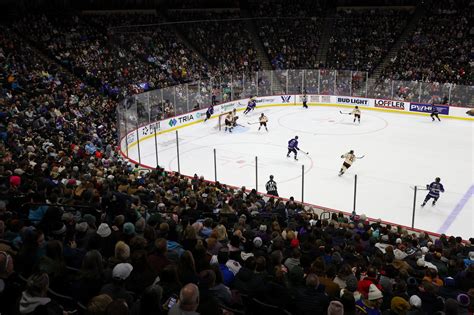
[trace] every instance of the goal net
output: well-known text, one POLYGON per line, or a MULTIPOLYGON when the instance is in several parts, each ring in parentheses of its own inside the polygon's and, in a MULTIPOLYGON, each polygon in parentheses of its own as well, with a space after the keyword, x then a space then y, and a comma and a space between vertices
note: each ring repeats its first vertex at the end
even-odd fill
POLYGON ((229 113, 227 112, 220 114, 219 115, 217 118, 217 122, 215 126, 214 125, 214 129, 221 130, 225 127, 225 116, 229 113))

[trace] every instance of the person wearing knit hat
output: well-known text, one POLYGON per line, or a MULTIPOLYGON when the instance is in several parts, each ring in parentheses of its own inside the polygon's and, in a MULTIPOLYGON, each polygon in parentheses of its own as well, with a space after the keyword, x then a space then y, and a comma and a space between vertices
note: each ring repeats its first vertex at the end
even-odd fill
POLYGON ((373 301, 378 300, 383 298, 383 294, 382 293, 375 284, 371 284, 369 287, 368 298, 369 301, 373 301))
POLYGON ((296 238, 295 238, 291 240, 290 244, 291 248, 299 248, 299 240, 296 238))
POLYGON ((327 313, 327 315, 344 315, 344 307, 342 303, 338 301, 331 301, 328 308, 327 313))
POLYGON ((366 298, 364 297, 356 302, 356 309, 364 314, 381 314, 380 308, 382 304, 383 299, 383 295, 381 291, 374 284, 370 284, 369 289, 368 297, 366 298))
POLYGON ((126 281, 130 275, 133 270, 133 266, 128 263, 119 263, 114 266, 112 272, 112 276, 113 282, 105 285, 101 288, 100 293, 109 295, 113 299, 124 299, 128 305, 132 305, 134 299, 132 295, 127 291, 125 287, 126 281))
POLYGON ((406 315, 408 310, 410 309, 410 304, 404 299, 402 297, 396 296, 391 301, 391 310, 394 314, 401 315, 406 315))
POLYGON ((126 222, 123 226, 123 233, 128 236, 132 236, 135 235, 135 226, 134 224, 130 222, 126 222))
POLYGON ((19 187, 21 184, 21 177, 14 175, 15 176, 10 176, 10 181, 9 179, 10 185, 10 186, 15 187, 19 187))
POLYGON ((253 241, 254 245, 256 248, 260 248, 261 247, 263 243, 261 238, 259 237, 255 237, 253 241))
POLYGON ((462 312, 462 314, 466 313, 467 315, 467 310, 471 303, 470 297, 466 294, 462 293, 457 295, 456 299, 459 305, 460 309, 464 309, 462 310, 466 312, 462 312))
POLYGON ((133 268, 131 264, 127 263, 119 263, 113 268, 112 275, 113 279, 122 280, 126 280, 130 275, 133 270, 133 268))
POLYGON ((105 238, 111 235, 111 230, 107 223, 101 223, 98 228, 96 233, 100 236, 100 237, 105 238))
POLYGON ((87 232, 88 228, 88 226, 87 222, 83 221, 85 222, 76 223, 75 228, 77 232, 81 232, 83 233, 87 232))
POLYGON ((411 308, 421 309, 422 305, 422 301, 420 297, 417 295, 412 295, 409 300, 409 304, 413 307, 411 308))

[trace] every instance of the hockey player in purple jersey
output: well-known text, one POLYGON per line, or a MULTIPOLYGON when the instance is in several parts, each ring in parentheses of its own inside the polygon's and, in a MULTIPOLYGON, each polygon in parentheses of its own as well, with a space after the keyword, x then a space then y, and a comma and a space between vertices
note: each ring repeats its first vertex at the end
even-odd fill
POLYGON ((434 199, 432 203, 433 207, 435 205, 440 195, 440 192, 444 192, 445 191, 443 186, 440 182, 440 178, 438 177, 437 177, 434 182, 426 186, 427 190, 429 190, 429 191, 423 202, 421 206, 425 206, 428 201, 432 198, 434 199))
POLYGON ((297 149, 298 151, 300 150, 298 146, 298 136, 294 136, 296 137, 290 140, 289 139, 288 146, 288 150, 287 157, 290 157, 290 153, 294 152, 294 159, 297 160, 297 149))
POLYGON ((206 121, 213 115, 214 111, 214 106, 212 105, 210 106, 209 106, 206 112, 206 119, 205 117, 204 122, 206 121))

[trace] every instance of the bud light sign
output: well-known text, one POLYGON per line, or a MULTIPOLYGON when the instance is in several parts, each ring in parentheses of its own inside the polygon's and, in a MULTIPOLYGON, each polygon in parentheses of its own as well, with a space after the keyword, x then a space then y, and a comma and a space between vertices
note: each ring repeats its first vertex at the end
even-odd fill
MULTIPOLYGON (((414 103, 410 103, 410 111, 416 112, 431 113, 432 111, 432 106, 434 105, 428 104, 414 103)), ((443 105, 435 105, 441 115, 449 115, 449 106, 443 105)))

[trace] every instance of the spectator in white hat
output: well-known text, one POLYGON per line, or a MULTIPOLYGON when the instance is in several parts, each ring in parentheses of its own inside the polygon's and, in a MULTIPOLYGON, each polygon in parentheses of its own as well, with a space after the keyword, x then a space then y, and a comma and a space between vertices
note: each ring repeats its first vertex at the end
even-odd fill
POLYGON ((112 275, 112 282, 104 285, 100 291, 101 294, 107 294, 113 298, 114 300, 119 299, 124 299, 128 305, 132 305, 133 301, 133 297, 125 288, 126 280, 130 275, 133 269, 132 265, 128 263, 119 263, 113 268, 112 275))

